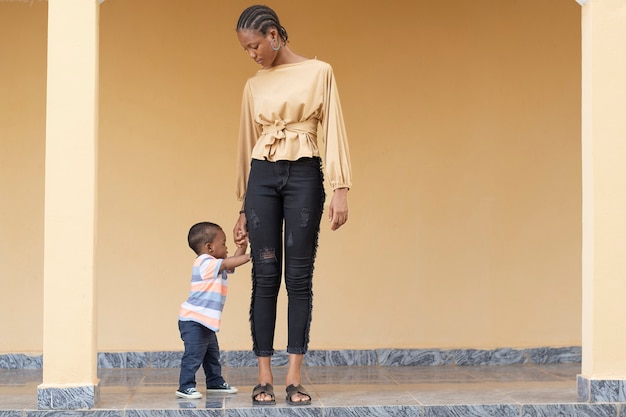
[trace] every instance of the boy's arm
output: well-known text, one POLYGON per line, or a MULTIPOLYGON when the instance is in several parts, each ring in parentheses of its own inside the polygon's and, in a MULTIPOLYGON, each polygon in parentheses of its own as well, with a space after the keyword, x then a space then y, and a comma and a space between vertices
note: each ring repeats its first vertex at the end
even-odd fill
POLYGON ((246 238, 246 240, 240 247, 238 246, 233 256, 238 256, 243 255, 246 253, 248 244, 246 238))
POLYGON ((231 270, 244 264, 250 261, 250 255, 245 253, 247 249, 247 244, 245 244, 241 247, 238 247, 234 255, 230 257, 225 258, 222 262, 220 268, 220 272, 224 270, 231 270))

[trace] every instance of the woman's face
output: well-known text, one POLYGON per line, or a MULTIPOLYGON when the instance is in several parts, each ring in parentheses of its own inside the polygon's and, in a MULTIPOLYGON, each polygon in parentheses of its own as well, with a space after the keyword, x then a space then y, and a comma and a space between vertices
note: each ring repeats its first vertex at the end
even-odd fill
MULTIPOLYGON (((276 29, 270 29, 266 36, 262 35, 259 31, 247 29, 237 31, 237 35, 240 43, 248 55, 258 64, 264 68, 268 68, 272 67, 278 53, 278 51, 274 50, 271 45, 273 39, 278 39, 276 29)), ((274 45, 276 45, 277 40, 274 40, 274 45)))

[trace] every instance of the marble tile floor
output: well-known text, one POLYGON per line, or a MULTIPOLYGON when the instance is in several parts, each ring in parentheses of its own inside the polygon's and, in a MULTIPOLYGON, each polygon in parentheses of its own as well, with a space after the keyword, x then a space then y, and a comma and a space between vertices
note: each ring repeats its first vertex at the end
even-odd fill
MULTIPOLYGON (((541 417, 555 416, 626 417, 626 405, 613 403, 592 404, 577 402, 576 376, 580 371, 580 363, 541 365, 441 366, 308 366, 304 368, 303 384, 314 397, 311 406, 291 407, 286 405, 283 385, 276 384, 277 405, 267 407, 252 407, 250 393, 256 382, 256 367, 223 368, 224 376, 229 383, 239 388, 239 394, 212 394, 197 400, 178 399, 175 395, 179 370, 174 368, 99 369, 100 400, 94 409, 82 411, 37 410, 37 387, 42 381, 42 369, 0 370, 0 417, 86 416, 93 417, 141 417, 226 416, 230 417, 279 416, 318 416, 322 417, 355 416, 483 417, 541 417)), ((284 380, 286 367, 274 367, 275 382, 284 380)), ((204 378, 199 370, 198 382, 204 378)))

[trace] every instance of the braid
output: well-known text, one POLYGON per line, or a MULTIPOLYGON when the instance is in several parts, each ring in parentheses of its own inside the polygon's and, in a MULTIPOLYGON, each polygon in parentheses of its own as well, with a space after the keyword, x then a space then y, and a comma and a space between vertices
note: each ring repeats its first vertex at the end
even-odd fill
POLYGON ((236 30, 255 30, 261 33, 262 35, 266 35, 269 29, 274 28, 278 30, 280 36, 286 44, 288 41, 288 34, 285 28, 280 24, 277 14, 270 8, 263 5, 254 5, 245 9, 240 16, 238 21, 236 30))

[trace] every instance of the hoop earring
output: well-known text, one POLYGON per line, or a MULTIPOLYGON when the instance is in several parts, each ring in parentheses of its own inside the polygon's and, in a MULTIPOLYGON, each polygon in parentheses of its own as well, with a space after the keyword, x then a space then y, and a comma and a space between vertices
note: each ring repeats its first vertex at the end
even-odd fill
POLYGON ((281 45, 280 41, 278 41, 275 37, 270 43, 271 46, 274 51, 278 51, 281 47, 281 45), (278 47, 276 49, 273 45, 273 41, 276 40, 277 40, 278 47))

